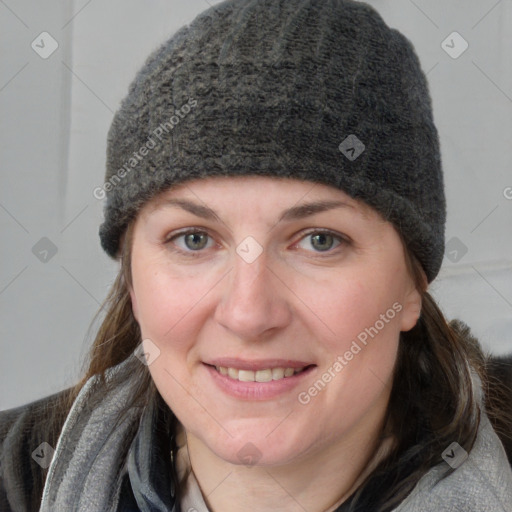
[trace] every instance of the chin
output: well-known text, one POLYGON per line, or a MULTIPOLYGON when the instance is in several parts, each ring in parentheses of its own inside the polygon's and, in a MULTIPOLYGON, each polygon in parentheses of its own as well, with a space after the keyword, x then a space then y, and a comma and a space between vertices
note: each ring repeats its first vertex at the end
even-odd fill
MULTIPOLYGON (((278 466, 290 463, 304 452, 306 447, 304 437, 295 440, 290 437, 288 432, 284 431, 278 436, 276 431, 271 434, 272 428, 263 428, 256 432, 253 424, 246 432, 242 431, 236 436, 230 437, 224 430, 222 439, 215 435, 202 440, 217 457, 231 464, 245 466, 278 466)), ((277 423, 273 422, 273 429, 277 423)))

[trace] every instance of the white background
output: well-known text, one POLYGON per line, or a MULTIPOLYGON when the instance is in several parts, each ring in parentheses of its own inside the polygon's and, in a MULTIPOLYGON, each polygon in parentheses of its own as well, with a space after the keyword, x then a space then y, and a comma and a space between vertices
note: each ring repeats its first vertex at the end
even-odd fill
MULTIPOLYGON (((106 136, 112 117, 137 70, 151 51, 199 13, 217 2, 202 0, 142 1, 130 0, 50 1, 7 0, 0 2, 0 35, 2 58, 0 66, 1 150, 0 224, 2 236, 0 258, 0 301, 2 354, 0 358, 0 409, 16 406, 56 392, 76 382, 83 357, 99 324, 90 325, 113 280, 118 266, 101 251, 98 234, 103 203, 93 197, 93 189, 102 184, 105 165, 106 136), (30 47, 44 30, 58 42, 58 49, 45 60, 30 47), (40 261, 31 250, 42 237, 50 239, 58 251, 46 262, 40 261)), ((512 199, 505 198, 507 189, 512 197, 512 0, 376 0, 370 1, 390 26, 397 28, 413 42, 429 81, 442 151, 448 209, 446 241, 456 237, 467 247, 467 253, 456 263, 445 257, 443 269, 430 288, 449 318, 458 317, 468 323, 485 348, 496 353, 512 352, 512 199), (470 44, 461 56, 453 60, 440 45, 455 30, 470 44)))

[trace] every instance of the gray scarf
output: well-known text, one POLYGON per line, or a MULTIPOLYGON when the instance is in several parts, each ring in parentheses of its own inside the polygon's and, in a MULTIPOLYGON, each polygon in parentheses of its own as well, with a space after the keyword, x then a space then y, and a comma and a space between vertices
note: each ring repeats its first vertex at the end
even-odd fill
MULTIPOLYGON (((48 473, 39 512, 116 512, 118 508, 122 481, 131 465, 130 478, 138 490, 137 497, 138 505, 143 511, 158 510, 165 512, 174 511, 160 501, 142 479, 148 472, 151 447, 142 445, 149 444, 155 404, 148 404, 143 413, 137 408, 130 408, 116 426, 116 420, 129 401, 132 391, 129 378, 123 378, 118 386, 102 397, 99 404, 91 408, 90 403, 96 403, 96 395, 99 389, 97 377, 92 377, 83 387, 75 400, 63 426, 48 473)), ((129 371, 132 362, 129 358, 121 364, 108 370, 106 375, 107 381, 129 371)))

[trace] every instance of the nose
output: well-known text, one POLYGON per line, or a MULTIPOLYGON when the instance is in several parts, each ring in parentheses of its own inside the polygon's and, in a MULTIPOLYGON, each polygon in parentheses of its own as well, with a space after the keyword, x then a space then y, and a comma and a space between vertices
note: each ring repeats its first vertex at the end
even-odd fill
POLYGON ((226 277, 222 291, 222 297, 216 309, 214 316, 217 322, 240 339, 248 341, 255 341, 267 338, 290 323, 292 316, 289 300, 290 291, 285 284, 285 280, 269 267, 269 261, 265 250, 255 261, 248 263, 236 253, 233 258, 233 267, 226 277))

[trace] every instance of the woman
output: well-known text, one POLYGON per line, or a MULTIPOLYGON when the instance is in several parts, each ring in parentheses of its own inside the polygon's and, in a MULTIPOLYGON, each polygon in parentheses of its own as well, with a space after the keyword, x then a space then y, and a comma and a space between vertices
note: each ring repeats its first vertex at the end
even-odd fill
POLYGON ((94 193, 108 197, 100 237, 105 252, 120 261, 120 271, 106 302, 107 310, 80 382, 74 388, 2 414, 2 480, 0 495, 2 510, 228 511, 239 510, 377 511, 512 510, 512 471, 504 446, 510 447, 512 424, 504 386, 493 381, 478 343, 460 321, 448 324, 427 291, 442 265, 446 211, 438 141, 426 82, 411 44, 365 4, 348 1, 226 1, 204 12, 149 57, 115 116, 109 134, 105 184, 94 193))

